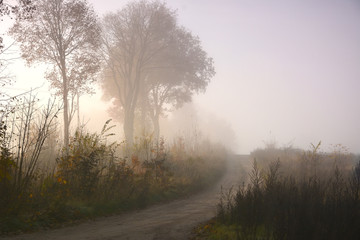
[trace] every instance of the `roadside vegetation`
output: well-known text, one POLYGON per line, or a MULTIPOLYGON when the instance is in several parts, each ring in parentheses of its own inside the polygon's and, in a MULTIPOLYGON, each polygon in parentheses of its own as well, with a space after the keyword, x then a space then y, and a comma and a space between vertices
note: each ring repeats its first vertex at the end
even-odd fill
POLYGON ((360 157, 349 153, 340 145, 335 145, 333 153, 323 153, 319 152, 320 142, 317 146, 313 145, 311 150, 305 151, 289 148, 280 149, 273 146, 263 149, 258 149, 252 152, 253 165, 249 172, 249 179, 236 189, 224 191, 218 205, 218 212, 216 217, 213 221, 202 226, 197 230, 207 239, 357 239, 360 234, 359 226, 360 222, 360 157))
POLYGON ((205 141, 201 142, 192 142, 180 137, 171 143, 166 143, 163 138, 158 141, 153 140, 151 135, 136 138, 130 150, 125 142, 116 142, 110 143, 108 139, 113 127, 110 120, 106 122, 100 133, 91 133, 83 128, 79 128, 70 139, 68 148, 58 149, 58 128, 56 118, 58 111, 54 104, 49 103, 48 107, 44 110, 40 107, 36 107, 36 102, 34 97, 27 99, 21 108, 16 108, 3 117, 0 140, 1 145, 0 164, 0 230, 2 234, 21 231, 32 231, 38 229, 50 228, 80 220, 142 208, 152 204, 183 197, 207 187, 214 183, 221 175, 225 167, 223 160, 226 154, 225 149, 205 141))
MULTIPOLYGON (((32 90, 27 98, 25 93, 14 95, 10 90, 15 79, 4 73, 11 60, 3 59, 6 48, 4 38, 0 38, 0 233, 27 231, 58 226, 64 223, 146 207, 151 204, 186 196, 213 183, 223 173, 226 151, 221 147, 206 141, 195 141, 181 137, 170 143, 161 138, 160 119, 191 101, 193 95, 204 92, 215 72, 212 59, 203 49, 199 38, 178 23, 176 11, 159 1, 131 1, 121 9, 107 14, 101 19, 87 0, 46 0, 30 1, 0 1, 0 21, 8 20, 11 25, 6 37, 11 37, 19 47, 17 51, 30 67, 44 64, 47 68, 44 76, 51 85, 50 93, 53 99, 44 109, 40 104, 44 99, 37 99, 32 90), (111 143, 108 137, 114 129, 108 120, 100 133, 89 132, 80 122, 80 99, 83 95, 96 93, 93 87, 96 82, 103 91, 104 99, 113 105, 109 110, 110 114, 121 123, 123 130, 117 138, 120 142, 111 143), (73 127, 77 116, 77 128, 73 127)), ((36 79, 24 79, 31 82, 36 79)))

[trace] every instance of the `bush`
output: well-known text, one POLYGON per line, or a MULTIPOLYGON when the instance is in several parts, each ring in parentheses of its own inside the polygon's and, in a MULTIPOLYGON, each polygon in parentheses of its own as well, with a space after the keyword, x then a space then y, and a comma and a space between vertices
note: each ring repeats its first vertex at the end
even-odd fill
MULTIPOLYGON (((9 208, 1 208, 0 223, 0 232, 11 232, 19 230, 25 231, 56 226, 81 219, 122 212, 145 207, 156 202, 166 201, 184 196, 212 184, 222 174, 224 167, 223 161, 226 152, 222 147, 210 146, 208 142, 202 147, 208 150, 197 151, 179 150, 183 145, 174 144, 169 148, 163 140, 155 142, 148 136, 140 139, 134 144, 133 149, 123 149, 123 143, 107 144, 108 131, 112 128, 108 120, 100 134, 95 133, 91 134, 82 129, 78 129, 70 140, 69 146, 61 151, 57 158, 55 168, 40 172, 36 165, 28 185, 20 191, 21 197, 16 201, 8 201, 14 204, 12 214, 4 210, 9 208)), ((13 163, 12 152, 4 147, 0 156, 0 191, 5 192, 3 185, 18 166, 13 163)))

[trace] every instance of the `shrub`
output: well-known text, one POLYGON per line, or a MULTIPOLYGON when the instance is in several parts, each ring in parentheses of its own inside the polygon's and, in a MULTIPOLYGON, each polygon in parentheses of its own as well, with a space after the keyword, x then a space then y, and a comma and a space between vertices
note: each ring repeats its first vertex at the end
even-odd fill
MULTIPOLYGON (((105 124, 101 133, 89 133, 82 129, 78 129, 70 140, 69 146, 60 151, 55 168, 41 171, 38 164, 32 165, 33 169, 26 187, 20 189, 7 201, 4 195, 0 196, 2 206, 0 218, 0 232, 6 232, 15 231, 20 229, 24 231, 45 227, 45 228, 58 226, 64 222, 68 222, 84 218, 92 218, 100 215, 117 213, 147 206, 153 203, 181 197, 212 184, 221 174, 225 167, 222 160, 226 158, 224 148, 213 146, 209 143, 204 144, 202 148, 198 146, 198 151, 188 150, 179 145, 168 147, 163 139, 158 142, 153 142, 151 136, 137 139, 132 149, 124 149, 124 143, 107 143, 108 132, 112 127, 109 120, 105 124), (15 204, 13 208, 8 207, 7 203, 15 204), (7 209, 12 209, 10 213, 7 209)), ((14 172, 19 171, 14 154, 9 148, 2 147, 0 158, 0 188, 1 192, 12 191, 14 172)), ((49 156, 54 154, 45 154, 49 156)))

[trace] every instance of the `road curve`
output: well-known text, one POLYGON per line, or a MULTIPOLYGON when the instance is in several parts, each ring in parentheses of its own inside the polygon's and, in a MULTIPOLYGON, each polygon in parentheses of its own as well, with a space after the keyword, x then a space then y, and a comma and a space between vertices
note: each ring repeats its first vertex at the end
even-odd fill
POLYGON ((144 240, 159 240, 188 239, 191 235, 191 231, 196 225, 213 217, 216 212, 216 205, 219 199, 221 186, 226 189, 232 186, 239 184, 244 176, 244 170, 243 166, 248 162, 248 156, 231 156, 227 162, 227 170, 223 178, 213 187, 209 190, 192 196, 186 199, 178 200, 166 204, 153 206, 143 210, 120 215, 101 218, 74 226, 51 230, 42 231, 35 233, 3 238, 0 239, 23 240, 67 240, 71 239, 82 240, 128 240, 135 240, 139 239, 144 240))

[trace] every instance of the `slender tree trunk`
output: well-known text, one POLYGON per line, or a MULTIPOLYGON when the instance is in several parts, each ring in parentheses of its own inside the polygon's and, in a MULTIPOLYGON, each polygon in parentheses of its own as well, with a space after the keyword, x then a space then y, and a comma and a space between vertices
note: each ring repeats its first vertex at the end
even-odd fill
POLYGON ((160 137, 160 131, 159 118, 159 114, 156 114, 153 119, 154 131, 154 138, 156 142, 158 142, 160 137))
POLYGON ((141 106, 140 121, 141 131, 146 134, 148 134, 149 127, 147 123, 146 117, 147 117, 148 106, 147 99, 147 94, 145 90, 145 86, 140 86, 139 93, 140 91, 139 98, 140 96, 141 106))
POLYGON ((80 97, 78 92, 76 93, 77 95, 77 127, 79 130, 80 126, 80 106, 79 99, 80 97))
POLYGON ((142 98, 141 105, 140 121, 141 131, 142 133, 146 134, 148 133, 148 129, 146 119, 146 109, 147 111, 144 98, 142 98))
POLYGON ((68 107, 68 94, 67 90, 64 90, 63 97, 64 111, 63 115, 64 123, 64 147, 67 149, 69 145, 69 124, 68 107))

